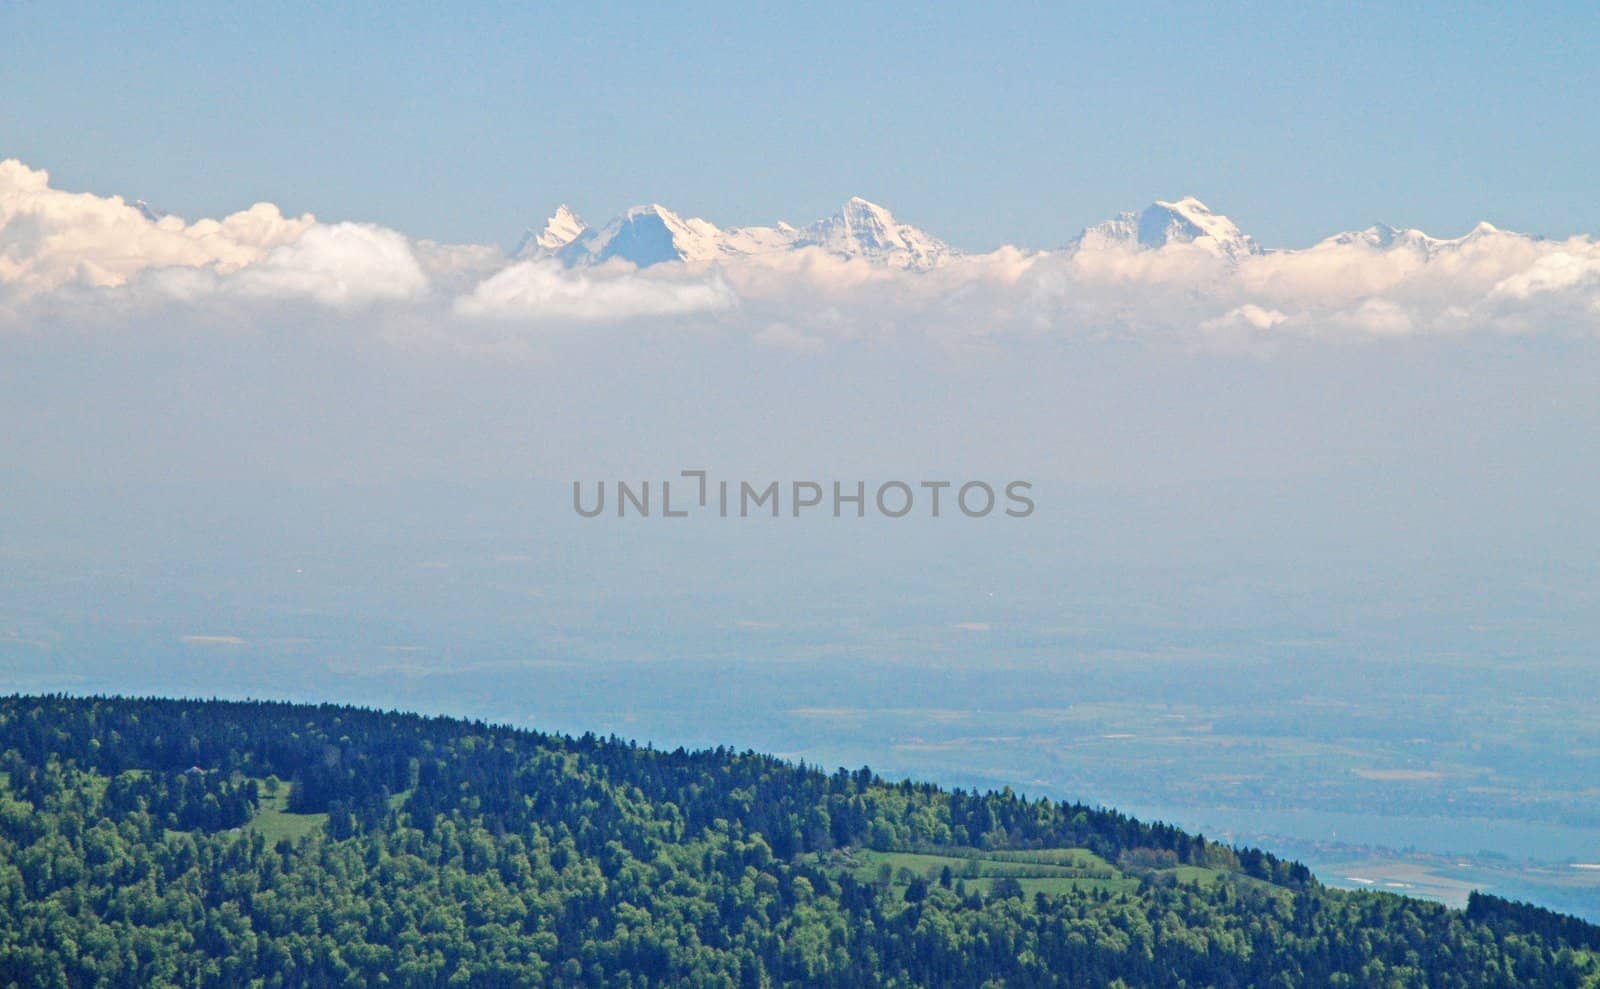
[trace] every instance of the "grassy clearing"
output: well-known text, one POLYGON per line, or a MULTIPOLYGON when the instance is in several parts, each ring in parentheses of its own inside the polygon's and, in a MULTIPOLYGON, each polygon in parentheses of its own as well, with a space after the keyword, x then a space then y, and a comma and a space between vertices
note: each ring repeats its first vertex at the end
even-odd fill
MULTIPOLYGON (((1138 887, 1142 875, 1188 884, 1212 885, 1222 881, 1254 883, 1245 877, 1214 869, 1189 865, 1136 874, 1121 869, 1085 848, 986 851, 974 848, 958 847, 931 852, 854 850, 846 858, 834 860, 841 870, 866 883, 883 883, 903 889, 917 878, 938 884, 945 869, 949 869, 952 883, 961 882, 967 889, 990 893, 998 879, 1014 879, 1027 897, 1036 893, 1059 894, 1077 891, 1131 892, 1138 887)), ((1266 889, 1277 890, 1269 884, 1259 883, 1266 889)))
POLYGON ((1087 849, 1079 848, 1057 848, 1051 849, 990 851, 976 853, 983 858, 998 862, 1011 862, 1056 865, 1082 870, 1103 870, 1114 874, 1116 870, 1109 862, 1087 849))
POLYGON ((1189 865, 1181 865, 1174 868, 1162 871, 1162 875, 1172 875, 1179 883, 1194 883, 1206 886, 1214 885, 1220 878, 1227 874, 1222 871, 1215 869, 1189 865))
POLYGON ((303 814, 290 813, 287 809, 289 792, 289 784, 284 784, 272 796, 262 791, 257 812, 245 827, 261 833, 269 845, 286 839, 292 842, 325 827, 328 817, 327 813, 303 814))
POLYGON ((1055 849, 1032 851, 985 852, 978 849, 956 848, 938 853, 856 850, 842 867, 861 882, 882 882, 886 877, 892 886, 906 887, 917 877, 936 884, 948 868, 953 881, 988 893, 997 879, 1015 879, 1028 896, 1036 892, 1061 893, 1076 890, 1105 890, 1114 892, 1136 888, 1138 880, 1123 873, 1106 861, 1085 849, 1055 849))

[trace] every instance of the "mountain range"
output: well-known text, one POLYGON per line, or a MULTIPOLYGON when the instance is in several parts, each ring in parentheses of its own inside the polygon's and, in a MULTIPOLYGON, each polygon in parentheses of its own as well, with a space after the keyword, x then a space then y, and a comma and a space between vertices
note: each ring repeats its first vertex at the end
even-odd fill
MULTIPOLYGON (((641 267, 667 262, 710 262, 811 248, 843 259, 860 259, 902 270, 927 271, 966 256, 964 252, 919 227, 899 221, 887 208, 855 196, 833 214, 802 228, 780 221, 774 225, 722 228, 704 219, 683 216, 657 203, 633 207, 601 226, 591 227, 566 205, 560 206, 541 229, 528 228, 512 254, 516 259, 552 258, 569 267, 586 267, 620 259, 641 267)), ((1277 251, 1264 248, 1229 219, 1191 195, 1172 201, 1159 200, 1141 210, 1127 212, 1084 229, 1059 250, 1066 253, 1101 250, 1148 251, 1176 247, 1202 251, 1231 263, 1277 251)), ((1467 235, 1452 239, 1435 238, 1420 231, 1380 224, 1326 238, 1307 250, 1349 247, 1380 252, 1403 250, 1428 258, 1488 235, 1526 236, 1504 232, 1482 222, 1467 235)))
POLYGON ((901 223, 883 207, 854 196, 834 214, 801 229, 788 223, 723 229, 701 218, 686 218, 658 204, 633 207, 599 228, 589 227, 566 205, 561 206, 538 234, 529 229, 515 253, 518 258, 553 256, 569 266, 594 265, 620 258, 642 267, 668 261, 707 261, 813 247, 841 257, 866 259, 897 268, 921 270, 936 267, 960 253, 945 242, 911 225, 901 223))

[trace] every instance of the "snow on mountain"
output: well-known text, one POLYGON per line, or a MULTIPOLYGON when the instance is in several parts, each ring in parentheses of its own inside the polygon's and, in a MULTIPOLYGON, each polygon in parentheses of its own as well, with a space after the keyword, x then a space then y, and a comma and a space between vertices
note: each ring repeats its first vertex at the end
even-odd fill
MULTIPOLYGON (((782 221, 775 225, 722 228, 700 218, 686 218, 658 204, 633 207, 600 228, 588 227, 568 206, 560 206, 538 234, 528 230, 514 256, 556 258, 569 267, 593 266, 617 258, 641 267, 667 262, 716 262, 813 248, 844 259, 859 259, 893 268, 916 271, 933 269, 961 255, 957 249, 919 228, 899 222, 887 208, 854 196, 832 215, 800 229, 782 221)), ((1268 253, 1230 219, 1191 196, 1172 201, 1157 201, 1146 207, 1085 228, 1069 245, 1067 251, 1198 249, 1234 264, 1268 253)), ((1485 236, 1511 236, 1484 222, 1463 237, 1442 240, 1418 231, 1381 224, 1327 238, 1305 251, 1352 246, 1377 251, 1405 250, 1429 259, 1485 236)))
POLYGON ((788 223, 781 221, 774 226, 756 226, 733 228, 722 231, 721 250, 728 255, 757 255, 790 249, 796 247, 802 232, 788 223))
POLYGON ((1116 218, 1086 228, 1072 245, 1078 249, 1100 250, 1116 248, 1129 249, 1158 249, 1177 244, 1192 245, 1233 261, 1264 252, 1226 216, 1215 213, 1201 201, 1191 196, 1173 202, 1158 201, 1141 211, 1123 213, 1116 218))
POLYGON ((1486 222, 1481 222, 1465 235, 1455 238, 1437 238, 1414 228, 1404 229, 1385 224, 1377 224, 1359 231, 1348 231, 1327 238, 1313 246, 1312 250, 1334 246, 1355 246, 1377 251, 1402 250, 1410 251, 1430 260, 1442 254, 1488 237, 1504 237, 1527 238, 1528 235, 1516 234, 1501 230, 1486 222))
POLYGON ((697 217, 686 219, 658 204, 631 208, 599 229, 587 228, 554 253, 569 266, 601 264, 614 258, 626 260, 642 267, 669 261, 708 261, 717 258, 721 252, 722 232, 714 225, 697 217))
POLYGON ((534 243, 540 248, 547 251, 556 251, 570 243, 582 234, 588 228, 583 220, 566 205, 562 203, 548 220, 542 232, 534 239, 534 243))
POLYGON ((870 259, 898 268, 921 270, 935 267, 959 253, 943 241, 915 227, 898 222, 886 208, 854 196, 833 216, 816 222, 806 229, 797 244, 801 246, 815 246, 841 257, 870 259))
POLYGON ((1405 230, 1386 224, 1376 224, 1362 230, 1343 232, 1326 238, 1314 246, 1357 246, 1380 250, 1385 250, 1398 244, 1423 240, 1430 241, 1434 239, 1416 230, 1405 230))
POLYGON ((722 229, 703 219, 685 218, 660 205, 633 207, 601 228, 589 228, 566 207, 560 208, 536 237, 530 228, 515 252, 516 257, 554 256, 569 266, 589 266, 620 258, 642 267, 670 261, 702 262, 763 255, 804 248, 816 248, 840 257, 864 259, 897 268, 919 270, 934 267, 960 252, 918 228, 898 222, 888 210, 858 197, 850 200, 834 215, 801 229, 782 221, 773 226, 752 226, 722 229))
POLYGON ((574 241, 588 229, 586 224, 567 204, 562 204, 546 222, 543 228, 537 231, 531 226, 525 229, 511 256, 520 259, 549 256, 574 241))

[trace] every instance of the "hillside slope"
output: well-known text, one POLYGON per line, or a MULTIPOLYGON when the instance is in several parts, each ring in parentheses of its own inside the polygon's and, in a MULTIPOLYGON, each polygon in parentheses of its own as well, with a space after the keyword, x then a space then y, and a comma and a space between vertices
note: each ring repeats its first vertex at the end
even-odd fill
POLYGON ((1598 986, 1600 929, 1554 914, 1481 896, 1466 913, 1392 895, 1324 890, 1301 866, 1086 806, 883 781, 867 770, 826 773, 744 751, 662 752, 615 740, 553 736, 471 722, 327 706, 15 696, 0 700, 0 984, 23 986, 926 986, 1598 986))

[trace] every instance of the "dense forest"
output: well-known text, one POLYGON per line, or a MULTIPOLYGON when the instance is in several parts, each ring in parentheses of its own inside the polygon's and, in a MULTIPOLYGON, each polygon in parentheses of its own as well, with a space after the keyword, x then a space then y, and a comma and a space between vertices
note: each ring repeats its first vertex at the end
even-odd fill
POLYGON ((0 984, 29 987, 128 986, 1120 986, 1124 987, 1461 986, 1600 987, 1600 928, 1534 907, 1476 894, 1465 912, 1393 895, 1321 888, 1303 866, 1090 806, 884 780, 865 769, 827 772, 746 751, 660 751, 621 740, 551 735, 468 721, 329 706, 48 696, 0 698, 0 984))

